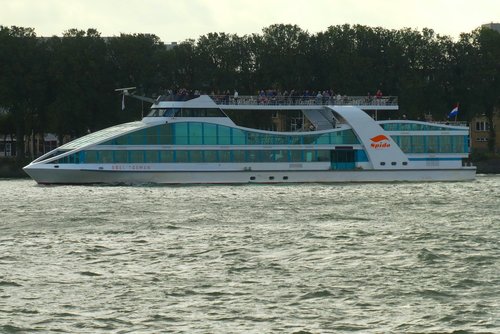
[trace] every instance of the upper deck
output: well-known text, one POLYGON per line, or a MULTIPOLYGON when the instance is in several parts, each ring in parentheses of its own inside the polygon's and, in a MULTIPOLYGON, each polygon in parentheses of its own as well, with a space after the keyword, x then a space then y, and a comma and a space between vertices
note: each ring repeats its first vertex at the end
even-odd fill
MULTIPOLYGON (((364 110, 398 110, 398 96, 384 96, 379 98, 363 96, 337 96, 325 97, 303 96, 262 96, 248 95, 235 97, 231 95, 208 95, 213 102, 222 109, 242 109, 265 110, 280 110, 284 109, 293 110, 300 110, 317 109, 320 107, 329 105, 342 106, 355 106, 364 110)), ((169 102, 174 104, 178 107, 182 107, 182 104, 197 98, 198 96, 183 95, 183 96, 170 95, 161 97, 155 102, 165 108, 165 104, 160 102, 169 102)))

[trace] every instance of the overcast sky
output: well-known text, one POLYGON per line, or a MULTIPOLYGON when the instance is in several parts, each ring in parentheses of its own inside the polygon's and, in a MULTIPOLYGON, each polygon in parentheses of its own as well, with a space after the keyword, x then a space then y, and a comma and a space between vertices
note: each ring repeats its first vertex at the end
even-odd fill
POLYGON ((419 30, 423 28, 432 28, 436 33, 457 38, 461 32, 469 32, 485 23, 500 22, 500 0, 292 0, 0 0, 0 25, 30 27, 34 28, 38 36, 60 35, 65 31, 72 28, 84 29, 95 28, 104 36, 115 36, 121 33, 151 33, 157 35, 166 43, 183 41, 187 39, 196 39, 211 32, 235 33, 241 36, 254 33, 261 33, 263 28, 273 24, 295 24, 311 33, 325 31, 329 26, 345 24, 360 24, 374 27, 379 26, 389 29, 413 28, 419 30))

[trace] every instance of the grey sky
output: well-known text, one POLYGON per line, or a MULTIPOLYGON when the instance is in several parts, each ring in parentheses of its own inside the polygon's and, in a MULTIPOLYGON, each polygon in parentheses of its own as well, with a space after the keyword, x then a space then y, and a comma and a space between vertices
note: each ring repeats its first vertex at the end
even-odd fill
POLYGON ((34 27, 38 36, 60 35, 70 28, 86 29, 95 28, 104 36, 111 36, 123 33, 154 33, 167 43, 175 41, 179 42, 190 38, 194 39, 211 32, 223 32, 241 35, 261 32, 263 28, 276 23, 295 24, 312 33, 326 30, 329 26, 347 23, 383 27, 389 29, 398 29, 406 27, 417 29, 428 28, 434 29, 438 34, 451 36, 455 39, 462 32, 469 32, 485 23, 500 22, 500 0, 310 0, 306 1, 286 0, 82 0, 0 0, 0 25, 11 26, 34 27))

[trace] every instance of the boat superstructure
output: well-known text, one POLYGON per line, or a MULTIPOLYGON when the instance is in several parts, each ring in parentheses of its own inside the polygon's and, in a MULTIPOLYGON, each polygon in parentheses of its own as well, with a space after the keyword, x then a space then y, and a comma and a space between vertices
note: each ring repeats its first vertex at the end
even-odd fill
POLYGON ((95 132, 65 144, 33 161, 23 169, 34 179, 41 184, 146 183, 173 184, 206 183, 272 183, 305 182, 459 181, 475 179, 475 167, 463 164, 469 153, 469 132, 468 127, 409 120, 377 120, 377 113, 398 109, 397 98, 368 99, 364 97, 306 98, 302 97, 269 99, 256 96, 244 96, 236 98, 201 95, 180 98, 172 96, 154 101, 149 114, 140 121, 122 124, 95 132))

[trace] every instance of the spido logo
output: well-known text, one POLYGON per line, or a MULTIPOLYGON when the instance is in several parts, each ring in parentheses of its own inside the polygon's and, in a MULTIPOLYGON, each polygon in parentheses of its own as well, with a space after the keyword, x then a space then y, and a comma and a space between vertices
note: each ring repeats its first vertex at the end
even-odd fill
POLYGON ((371 147, 375 149, 382 149, 389 148, 390 146, 389 138, 387 136, 383 135, 379 135, 369 139, 373 142, 371 142, 371 147))

